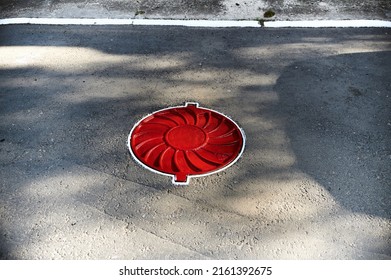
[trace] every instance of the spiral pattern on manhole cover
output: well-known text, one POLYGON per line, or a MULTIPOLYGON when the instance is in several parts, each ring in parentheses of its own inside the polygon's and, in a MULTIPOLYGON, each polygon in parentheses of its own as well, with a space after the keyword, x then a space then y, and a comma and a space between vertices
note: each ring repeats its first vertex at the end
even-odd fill
POLYGON ((199 107, 197 103, 186 103, 185 106, 174 107, 161 110, 149 115, 141 120, 135 125, 130 133, 128 141, 129 149, 134 159, 152 171, 173 177, 173 184, 188 184, 189 177, 207 175, 225 169, 236 161, 244 150, 245 135, 235 122, 222 114, 215 111, 199 107))

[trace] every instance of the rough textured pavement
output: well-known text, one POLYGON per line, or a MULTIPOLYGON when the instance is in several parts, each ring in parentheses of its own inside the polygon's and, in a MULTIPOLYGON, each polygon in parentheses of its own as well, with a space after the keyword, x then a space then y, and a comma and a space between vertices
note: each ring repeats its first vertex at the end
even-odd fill
POLYGON ((0 18, 17 17, 55 17, 108 18, 126 18, 203 19, 221 20, 222 19, 253 20, 264 18, 265 12, 271 10, 276 14, 270 19, 277 20, 302 20, 325 19, 391 19, 391 1, 387 0, 263 0, 143 0, 69 0, 65 1, 53 0, 36 0, 32 1, 18 0, 2 0, 0 7, 0 18))
POLYGON ((0 258, 11 259, 307 259, 391 259, 390 129, 391 51, 389 29, 226 29, 170 27, 112 26, 68 26, 0 26, 0 258), (230 116, 245 130, 248 144, 241 159, 224 172, 192 180, 188 187, 171 186, 171 178, 152 173, 135 164, 127 150, 126 139, 134 123, 150 112, 172 105, 181 105, 186 101, 194 101, 230 116))

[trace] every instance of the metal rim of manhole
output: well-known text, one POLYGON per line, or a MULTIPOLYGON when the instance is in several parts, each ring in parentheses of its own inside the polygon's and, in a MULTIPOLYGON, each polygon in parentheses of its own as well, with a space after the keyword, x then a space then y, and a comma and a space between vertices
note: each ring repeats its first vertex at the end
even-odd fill
POLYGON ((128 145, 130 153, 137 162, 151 171, 164 175, 171 176, 173 184, 188 185, 190 177, 206 176, 224 170, 236 162, 243 152, 245 145, 245 135, 243 131, 233 120, 221 113, 210 109, 199 107, 199 103, 187 102, 184 106, 170 107, 155 112, 143 118, 134 125, 128 137, 128 145))

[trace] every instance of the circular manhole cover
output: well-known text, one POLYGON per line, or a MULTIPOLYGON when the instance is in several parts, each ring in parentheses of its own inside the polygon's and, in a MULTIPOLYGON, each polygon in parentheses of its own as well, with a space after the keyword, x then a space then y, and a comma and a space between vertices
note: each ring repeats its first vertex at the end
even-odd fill
POLYGON ((196 176, 202 176, 217 172, 230 166, 238 159, 243 151, 245 143, 244 134, 237 124, 229 118, 218 112, 209 109, 198 107, 198 103, 186 103, 185 106, 172 107, 155 112, 140 120, 131 130, 128 141, 129 149, 133 157, 142 165, 152 171, 165 175, 172 176, 174 184, 188 184, 189 177, 196 176))

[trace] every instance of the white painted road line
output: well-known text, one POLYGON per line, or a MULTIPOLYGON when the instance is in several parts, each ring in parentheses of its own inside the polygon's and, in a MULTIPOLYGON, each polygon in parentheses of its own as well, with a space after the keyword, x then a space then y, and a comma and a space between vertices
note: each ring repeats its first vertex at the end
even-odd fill
POLYGON ((23 24, 31 24, 54 25, 135 25, 158 26, 177 26, 200 27, 260 27, 260 24, 256 21, 220 21, 198 20, 165 20, 143 19, 100 19, 78 18, 9 18, 9 19, 0 19, 0 25, 23 24))
POLYGON ((265 27, 273 27, 277 28, 292 27, 315 28, 340 27, 374 27, 387 28, 391 28, 391 21, 375 20, 311 20, 307 21, 275 21, 265 22, 265 27))
MULTIPOLYGON (((254 20, 246 20, 242 21, 232 20, 178 20, 132 19, 110 19, 76 18, 10 18, 6 19, 0 19, 0 25, 26 24, 47 25, 131 25, 154 26, 175 26, 198 27, 212 27, 216 28, 239 27, 262 27, 258 21, 254 20)), ((351 27, 362 28, 366 27, 391 28, 391 21, 377 20, 310 20, 308 21, 266 21, 263 23, 264 27, 277 28, 287 28, 291 27, 308 28, 328 28, 351 27)))

